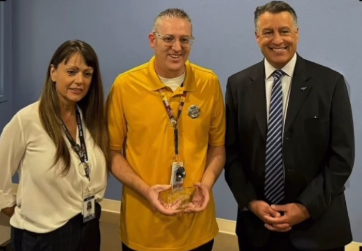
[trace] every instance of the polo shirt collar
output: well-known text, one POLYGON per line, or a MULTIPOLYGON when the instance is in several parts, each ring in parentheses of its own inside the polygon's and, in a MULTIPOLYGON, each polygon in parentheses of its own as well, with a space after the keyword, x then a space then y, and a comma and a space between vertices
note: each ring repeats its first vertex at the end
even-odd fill
MULTIPOLYGON (((155 56, 153 56, 150 60, 148 66, 149 86, 150 90, 158 90, 166 87, 159 78, 155 70, 155 56)), ((185 80, 183 84, 184 88, 183 90, 186 91, 195 91, 196 89, 196 84, 195 79, 192 68, 191 64, 188 60, 185 62, 186 70, 186 76, 185 80)))

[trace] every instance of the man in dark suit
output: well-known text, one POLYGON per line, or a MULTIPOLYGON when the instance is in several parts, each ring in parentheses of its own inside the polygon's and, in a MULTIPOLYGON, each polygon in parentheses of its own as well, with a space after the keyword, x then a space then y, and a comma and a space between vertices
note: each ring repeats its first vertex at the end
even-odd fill
POLYGON ((344 193, 344 186, 351 172, 354 161, 354 137, 351 107, 344 77, 335 71, 304 59, 296 53, 299 36, 297 16, 292 7, 281 1, 273 1, 256 8, 255 15, 255 35, 265 59, 261 62, 254 65, 229 77, 226 92, 227 125, 226 142, 227 157, 225 169, 225 178, 238 204, 237 233, 240 250, 246 251, 263 250, 273 251, 314 250, 340 251, 351 241, 352 237, 344 193))

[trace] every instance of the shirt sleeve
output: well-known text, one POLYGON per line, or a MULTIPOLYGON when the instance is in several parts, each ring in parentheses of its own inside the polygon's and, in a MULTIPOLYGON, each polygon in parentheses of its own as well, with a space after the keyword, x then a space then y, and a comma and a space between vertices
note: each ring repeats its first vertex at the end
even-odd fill
POLYGON ((5 127, 0 137, 0 200, 0 209, 13 206, 16 200, 12 190, 12 178, 15 173, 18 169, 26 148, 26 144, 24 138, 24 134, 19 115, 15 115, 9 123, 5 127))
POLYGON ((209 134, 209 144, 213 146, 223 146, 225 143, 225 112, 224 101, 222 92, 219 80, 217 77, 213 78, 213 79, 215 87, 214 100, 215 104, 214 102, 213 116, 211 120, 211 124, 209 134))
POLYGON ((108 96, 107 101, 108 123, 109 130, 110 136, 110 146, 111 150, 117 151, 121 151, 123 148, 124 141, 127 132, 126 127, 127 129, 126 121, 124 113, 122 98, 123 94, 122 95, 121 77, 118 77, 115 81, 108 96))

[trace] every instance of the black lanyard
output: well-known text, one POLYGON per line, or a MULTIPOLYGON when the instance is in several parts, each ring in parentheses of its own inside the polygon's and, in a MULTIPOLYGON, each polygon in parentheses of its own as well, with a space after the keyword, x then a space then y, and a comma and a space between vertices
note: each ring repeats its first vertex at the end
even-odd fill
POLYGON ((170 105, 165 93, 164 93, 163 89, 160 89, 159 92, 163 102, 165 108, 168 115, 170 119, 171 124, 174 128, 175 149, 175 156, 177 159, 178 155, 178 130, 177 126, 178 120, 180 117, 182 110, 183 109, 186 97, 186 91, 183 91, 183 93, 181 97, 180 102, 177 119, 174 117, 174 113, 170 105))
POLYGON ((88 163, 87 165, 88 159, 86 145, 85 143, 83 130, 81 118, 78 109, 76 109, 76 115, 77 123, 79 134, 80 145, 79 145, 75 142, 66 126, 62 120, 62 126, 67 138, 69 141, 73 149, 79 157, 84 168, 85 174, 89 181, 90 179, 90 169, 88 163))

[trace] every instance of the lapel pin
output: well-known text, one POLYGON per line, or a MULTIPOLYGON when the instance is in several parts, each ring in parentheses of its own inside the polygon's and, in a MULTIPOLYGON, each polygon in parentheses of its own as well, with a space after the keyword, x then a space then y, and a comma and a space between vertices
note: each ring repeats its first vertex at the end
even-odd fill
POLYGON ((308 88, 306 87, 301 87, 301 90, 304 91, 308 88))
POLYGON ((190 118, 195 119, 199 117, 201 112, 200 108, 199 107, 195 105, 191 105, 188 110, 188 114, 190 118))

